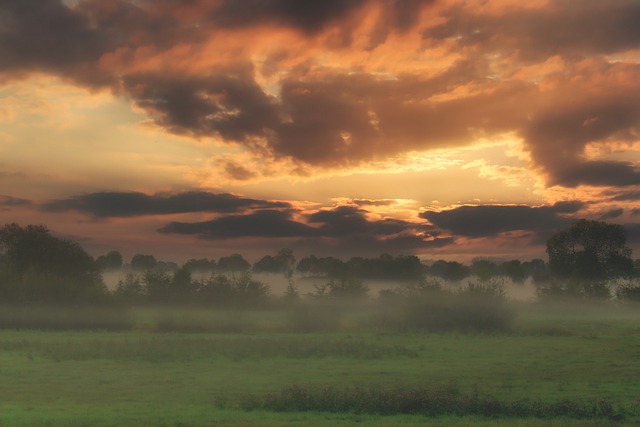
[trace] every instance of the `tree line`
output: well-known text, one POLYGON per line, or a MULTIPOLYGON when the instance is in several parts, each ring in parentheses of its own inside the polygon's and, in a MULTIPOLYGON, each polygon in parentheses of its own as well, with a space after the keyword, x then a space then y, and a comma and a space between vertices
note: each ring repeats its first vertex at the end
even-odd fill
POLYGON ((440 278, 447 281, 459 281, 474 276, 484 280, 499 276, 506 277, 519 284, 531 276, 537 281, 544 281, 550 277, 549 264, 540 258, 524 262, 518 260, 498 261, 482 258, 474 259, 470 265, 454 261, 439 260, 424 263, 416 255, 402 255, 394 256, 386 253, 374 258, 353 257, 346 261, 332 256, 322 257, 310 255, 297 260, 290 249, 285 248, 272 255, 266 255, 256 262, 252 264, 239 254, 224 256, 218 260, 205 258, 191 259, 180 266, 174 262, 159 261, 152 255, 137 254, 133 256, 129 264, 124 264, 122 255, 117 251, 112 251, 97 258, 96 262, 102 271, 124 269, 140 272, 151 270, 173 272, 182 267, 193 273, 241 273, 296 274, 307 277, 326 277, 330 279, 355 278, 366 280, 381 280, 404 281, 418 280, 425 275, 440 278))
MULTIPOLYGON (((350 295, 366 295, 368 289, 363 282, 367 280, 392 280, 417 284, 430 277, 457 283, 472 276, 481 282, 487 282, 496 277, 507 277, 517 283, 531 277, 538 285, 540 297, 563 296, 606 297, 611 295, 606 281, 619 277, 628 278, 639 277, 640 263, 631 259, 631 250, 627 247, 625 230, 621 226, 595 221, 579 220, 569 229, 557 231, 547 242, 548 263, 541 259, 524 262, 517 260, 498 262, 487 259, 476 259, 469 265, 451 261, 440 260, 426 264, 414 255, 381 255, 375 258, 354 257, 346 261, 333 257, 306 256, 298 261, 290 249, 282 249, 273 255, 266 255, 252 265, 238 253, 217 259, 191 259, 179 267, 176 263, 157 261, 153 255, 136 254, 126 266, 120 252, 113 251, 94 259, 77 243, 53 236, 45 226, 8 224, 0 228, 0 300, 10 302, 65 302, 106 300, 115 297, 119 300, 160 302, 199 301, 217 301, 221 304, 259 303, 267 300, 270 287, 252 278, 251 272, 281 274, 288 280, 287 297, 298 297, 293 277, 295 271, 300 275, 326 278, 328 283, 316 289, 315 297, 350 295), (124 268, 129 272, 114 292, 109 292, 102 279, 102 271, 124 268), (206 279, 194 279, 193 274, 202 272, 210 274, 206 279)), ((640 299, 640 286, 636 281, 618 288, 618 298, 640 299)))

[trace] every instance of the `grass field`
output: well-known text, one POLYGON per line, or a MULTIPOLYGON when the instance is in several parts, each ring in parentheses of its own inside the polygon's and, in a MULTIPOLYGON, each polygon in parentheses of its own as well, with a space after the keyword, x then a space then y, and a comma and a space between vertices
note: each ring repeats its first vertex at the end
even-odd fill
POLYGON ((426 425, 639 425, 640 417, 640 311, 583 310, 569 314, 521 309, 511 332, 495 334, 420 333, 389 333, 365 326, 346 316, 333 331, 303 333, 283 332, 283 318, 278 312, 254 313, 173 312, 146 310, 134 313, 137 325, 129 332, 0 330, 0 425, 426 425), (612 416, 566 411, 555 416, 546 409, 541 415, 516 418, 504 411, 437 416, 402 414, 381 415, 370 410, 349 408, 336 412, 326 412, 308 403, 329 398, 347 399, 388 398, 387 392, 407 400, 406 392, 438 393, 439 389, 456 394, 449 403, 455 406, 464 401, 479 405, 506 405, 524 402, 531 406, 585 405, 603 401, 612 408, 612 416), (306 409, 279 408, 268 402, 291 397, 287 392, 293 386, 307 394, 306 409), (225 324, 218 332, 186 332, 197 320, 225 324), (157 332, 183 328, 185 332, 157 332))

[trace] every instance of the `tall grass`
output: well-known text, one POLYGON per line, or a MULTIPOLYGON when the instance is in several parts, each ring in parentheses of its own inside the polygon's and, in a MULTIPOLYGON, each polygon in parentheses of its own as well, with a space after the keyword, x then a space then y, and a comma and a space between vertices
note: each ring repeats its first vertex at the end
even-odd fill
POLYGON ((580 419, 603 419, 619 421, 625 417, 623 411, 605 400, 562 400, 551 402, 536 400, 522 400, 508 401, 480 395, 476 393, 468 394, 462 393, 455 384, 444 387, 402 387, 388 389, 356 387, 313 387, 294 385, 261 398, 254 395, 245 396, 241 404, 244 410, 260 409, 281 412, 305 412, 309 411, 362 413, 381 415, 409 414, 433 417, 447 415, 462 416, 480 416, 492 418, 533 418, 548 419, 562 417, 580 419))

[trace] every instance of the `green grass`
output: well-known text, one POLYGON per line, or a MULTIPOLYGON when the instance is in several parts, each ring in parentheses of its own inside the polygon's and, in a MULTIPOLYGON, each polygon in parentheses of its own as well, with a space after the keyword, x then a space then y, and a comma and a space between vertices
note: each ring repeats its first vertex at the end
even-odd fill
MULTIPOLYGON (((640 410, 636 409, 640 395, 640 313, 615 311, 563 314, 556 312, 523 311, 509 334, 433 334, 376 332, 375 328, 366 328, 353 319, 342 320, 342 328, 334 332, 293 333, 280 331, 286 316, 276 313, 250 313, 243 317, 240 332, 208 333, 155 332, 154 322, 165 315, 176 319, 187 315, 178 311, 157 313, 148 310, 138 314, 135 330, 121 332, 0 330, 0 426, 27 425, 405 425, 541 425, 539 418, 501 420, 475 416, 442 416, 434 418, 415 415, 380 415, 351 412, 340 413, 267 411, 258 404, 251 412, 244 403, 248 397, 259 399, 282 392, 294 385, 312 389, 348 390, 354 388, 370 390, 436 389, 453 385, 465 396, 486 396, 501 402, 532 400, 553 404, 562 401, 582 402, 604 400, 626 412, 622 425, 640 424, 640 410)), ((611 425, 607 419, 551 419, 544 419, 544 425, 611 425)), ((232 320, 232 313, 214 313, 212 318, 232 320)), ((201 321, 208 315, 198 311, 190 316, 201 321)))

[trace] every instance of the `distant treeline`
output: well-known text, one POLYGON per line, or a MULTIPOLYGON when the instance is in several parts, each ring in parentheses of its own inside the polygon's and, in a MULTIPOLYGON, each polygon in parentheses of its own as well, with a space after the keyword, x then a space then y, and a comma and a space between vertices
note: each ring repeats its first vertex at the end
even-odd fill
POLYGON ((439 260, 424 264, 416 255, 401 255, 395 256, 385 253, 375 258, 353 257, 346 261, 333 257, 318 257, 314 255, 306 256, 297 261, 291 249, 283 249, 274 255, 266 255, 252 265, 241 254, 234 254, 216 259, 190 259, 181 266, 174 262, 159 261, 152 255, 137 254, 133 256, 129 264, 124 264, 122 255, 116 250, 95 259, 101 271, 123 269, 141 272, 150 270, 173 272, 182 267, 193 273, 244 273, 297 274, 309 277, 326 277, 331 279, 350 278, 369 280, 414 281, 426 276, 436 277, 448 281, 460 281, 473 276, 485 280, 499 276, 506 277, 515 282, 520 283, 531 277, 538 282, 548 280, 550 276, 548 263, 541 259, 535 259, 525 262, 519 260, 497 261, 486 259, 476 259, 469 265, 454 261, 439 260))
MULTIPOLYGON (((346 261, 331 257, 306 256, 297 262, 292 251, 284 248, 274 255, 267 255, 252 265, 237 253, 216 260, 192 259, 180 266, 174 263, 160 262, 150 255, 136 254, 126 266, 119 251, 112 251, 94 260, 77 243, 52 236, 45 226, 10 224, 0 228, 0 327, 32 327, 35 318, 31 314, 4 316, 7 307, 98 306, 116 308, 115 328, 123 328, 120 311, 133 306, 194 306, 214 308, 284 310, 291 314, 291 330, 310 331, 340 327, 340 311, 369 307, 372 324, 383 330, 468 331, 495 331, 508 330, 515 313, 502 285, 507 277, 517 284, 532 276, 541 300, 610 300, 614 291, 618 301, 640 301, 640 284, 636 260, 635 269, 623 240, 621 245, 616 246, 605 240, 592 239, 587 247, 581 243, 571 246, 561 239, 551 239, 550 263, 540 260, 495 262, 485 259, 474 260, 470 265, 441 260, 426 264, 413 255, 394 256, 385 253, 376 258, 354 257, 346 261), (274 296, 269 286, 255 278, 252 273, 280 273, 287 282, 286 292, 274 296), (295 280, 301 275, 323 278, 310 293, 301 296, 295 280), (397 281, 372 298, 366 280, 397 281), (118 271, 121 277, 115 289, 109 290, 104 284, 103 273, 107 270, 118 271), (611 279, 623 280, 612 288, 611 279)), ((104 322, 92 315, 90 323, 84 320, 79 324, 102 327, 104 322)), ((74 324, 75 319, 62 319, 61 325, 74 324)), ((602 222, 585 226, 601 227, 602 222)), ((47 322, 38 322, 43 327, 49 327, 47 322)), ((202 330, 209 330, 213 325, 205 325, 202 330)))
POLYGON ((623 230, 607 224, 582 220, 571 229, 555 234, 548 242, 549 263, 539 259, 523 262, 516 260, 497 262, 486 259, 476 259, 469 265, 451 261, 440 260, 426 264, 414 255, 381 255, 375 258, 354 257, 346 261, 333 257, 306 256, 297 261, 291 249, 283 249, 272 255, 266 255, 252 265, 238 253, 217 259, 191 259, 179 267, 176 263, 158 261, 153 255, 137 254, 126 265, 120 252, 112 251, 94 260, 77 243, 52 236, 46 226, 9 224, 0 228, 0 302, 62 302, 115 300, 129 302, 207 302, 214 305, 259 305, 267 302, 270 292, 269 286, 252 278, 251 273, 265 273, 282 274, 288 284, 284 298, 299 298, 294 279, 300 275, 325 278, 325 284, 317 287, 313 297, 348 298, 368 296, 367 280, 385 280, 402 282, 409 286, 425 286, 430 289, 434 279, 450 282, 467 280, 488 283, 500 276, 519 284, 531 276, 537 285, 539 297, 581 297, 607 299, 613 296, 607 280, 623 277, 629 280, 615 289, 619 299, 640 300, 640 286, 637 279, 640 263, 631 261, 630 250, 626 247, 623 230), (114 291, 108 291, 101 275, 107 270, 119 270, 126 274, 114 291), (579 239, 586 233, 589 239, 586 244, 579 239))

